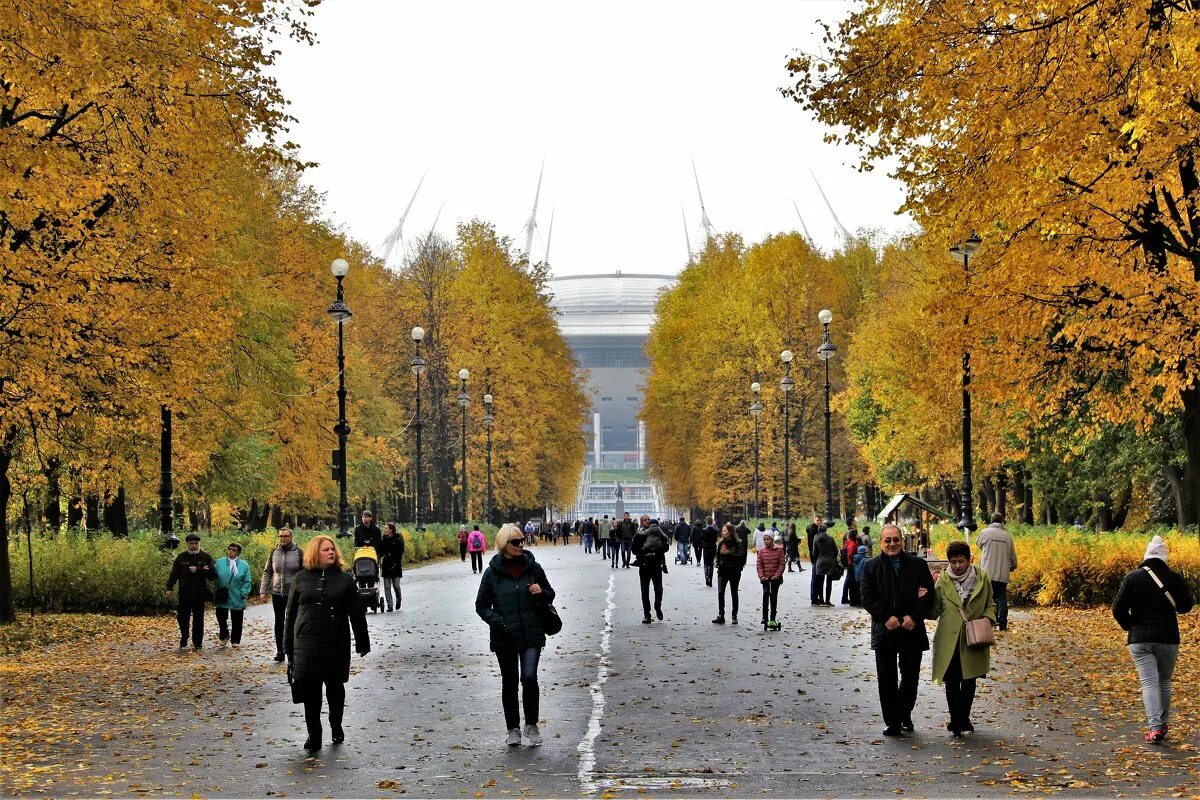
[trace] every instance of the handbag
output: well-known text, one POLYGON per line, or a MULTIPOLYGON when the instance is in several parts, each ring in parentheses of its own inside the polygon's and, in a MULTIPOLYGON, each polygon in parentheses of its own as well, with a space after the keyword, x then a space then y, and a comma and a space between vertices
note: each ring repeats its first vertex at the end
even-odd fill
POLYGON ((229 584, 228 583, 224 586, 220 586, 215 589, 213 596, 213 600, 215 604, 224 604, 229 602, 229 584))
POLYGON ((286 674, 291 693, 293 704, 303 704, 304 698, 303 684, 294 680, 293 669, 293 663, 289 660, 286 674))
POLYGON ((994 634, 992 625, 990 620, 986 618, 972 619, 967 619, 965 612, 960 605, 959 612, 963 619, 966 639, 968 647, 985 647, 994 644, 994 634))
POLYGON ((552 603, 538 604, 538 614, 540 623, 544 633, 549 636, 553 636, 562 630, 562 620, 555 606, 552 603))

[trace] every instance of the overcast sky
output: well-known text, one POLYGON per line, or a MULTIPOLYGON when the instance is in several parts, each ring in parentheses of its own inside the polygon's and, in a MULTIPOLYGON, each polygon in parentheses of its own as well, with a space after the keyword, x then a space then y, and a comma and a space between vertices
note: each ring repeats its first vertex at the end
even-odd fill
POLYGON ((541 164, 545 163, 532 256, 543 259, 553 213, 550 262, 557 275, 611 271, 677 273, 686 263, 685 227, 694 249, 702 238, 700 207, 691 165, 694 159, 708 216, 717 232, 736 231, 752 243, 773 232, 800 230, 794 200, 815 242, 827 251, 838 244, 835 224, 808 171, 815 172, 843 224, 853 232, 861 228, 908 229, 908 219, 895 216, 903 190, 880 170, 861 175, 853 169, 855 151, 822 143, 824 129, 777 90, 789 81, 784 62, 793 51, 819 49, 819 20, 837 21, 851 4, 826 0, 778 2, 536 2, 325 0, 312 21, 318 46, 286 45, 276 71, 298 121, 290 137, 301 145, 301 158, 319 163, 307 179, 327 196, 327 214, 356 238, 377 249, 395 226, 424 173, 425 180, 404 226, 406 241, 435 227, 450 237, 457 223, 479 216, 523 248, 541 164))

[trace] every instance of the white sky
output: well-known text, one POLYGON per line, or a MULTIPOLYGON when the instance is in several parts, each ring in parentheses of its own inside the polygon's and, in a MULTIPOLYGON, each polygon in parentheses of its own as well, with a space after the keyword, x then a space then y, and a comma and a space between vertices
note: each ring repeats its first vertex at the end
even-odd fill
POLYGON ((795 49, 819 49, 818 21, 835 22, 850 3, 830 0, 715 2, 484 2, 480 0, 325 0, 311 23, 321 42, 314 48, 288 43, 276 71, 298 121, 291 133, 303 159, 320 163, 307 179, 327 196, 328 216, 375 249, 397 222, 424 172, 428 174, 404 227, 406 240, 428 231, 444 202, 437 229, 451 237, 456 223, 479 216, 522 247, 543 157, 545 169, 532 256, 540 261, 554 211, 550 264, 557 275, 612 271, 677 273, 686 261, 683 209, 694 249, 700 240, 700 213, 691 161, 694 157, 709 218, 718 232, 737 231, 750 243, 770 233, 799 229, 793 198, 815 241, 826 250, 836 247, 835 225, 808 172, 813 169, 846 228, 906 229, 910 222, 895 215, 903 190, 880 169, 861 175, 852 168, 855 151, 822 143, 824 128, 777 90, 789 81, 783 64, 795 49))

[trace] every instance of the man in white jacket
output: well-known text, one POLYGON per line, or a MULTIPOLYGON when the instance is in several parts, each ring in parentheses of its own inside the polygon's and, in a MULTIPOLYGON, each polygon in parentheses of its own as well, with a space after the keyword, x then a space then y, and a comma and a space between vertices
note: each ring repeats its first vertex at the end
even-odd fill
POLYGON ((977 539, 977 544, 981 551, 980 566, 990 577, 997 609, 997 622, 1000 630, 1007 630, 1007 584, 1010 579, 1010 573, 1017 568, 1017 559, 1011 535, 1003 526, 1004 517, 999 513, 992 515, 991 522, 980 534, 977 539))

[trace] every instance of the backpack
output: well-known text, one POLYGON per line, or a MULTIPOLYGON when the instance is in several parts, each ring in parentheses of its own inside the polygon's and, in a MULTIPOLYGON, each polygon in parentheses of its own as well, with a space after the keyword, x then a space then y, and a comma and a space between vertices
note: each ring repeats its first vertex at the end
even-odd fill
POLYGON ((661 531, 649 531, 645 537, 643 545, 643 552, 649 554, 655 554, 664 553, 666 549, 665 539, 661 531))
POLYGON ((468 543, 470 547, 482 549, 485 541, 482 533, 478 531, 472 531, 468 537, 468 543))

